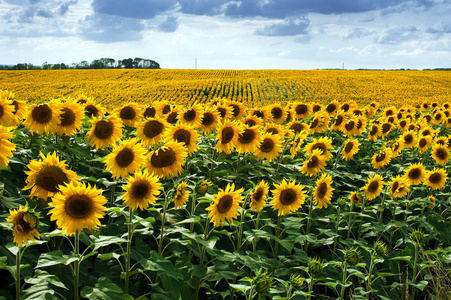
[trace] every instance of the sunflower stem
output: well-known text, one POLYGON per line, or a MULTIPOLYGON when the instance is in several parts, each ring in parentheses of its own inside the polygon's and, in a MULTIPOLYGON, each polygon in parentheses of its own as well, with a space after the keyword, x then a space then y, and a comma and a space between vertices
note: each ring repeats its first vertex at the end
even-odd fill
MULTIPOLYGON (((204 235, 204 241, 207 241, 209 237, 210 232, 209 231, 209 223, 210 223, 208 219, 207 218, 206 225, 204 235)), ((206 247, 207 246, 203 245, 202 248, 200 255, 200 262, 203 266, 204 262, 204 256, 206 247)))
MULTIPOLYGON (((74 263, 74 300, 78 300, 79 298, 79 293, 78 289, 79 283, 79 272, 80 258, 78 258, 74 263)), ((80 231, 76 230, 75 235, 75 255, 77 255, 78 257, 79 251, 79 232, 80 231)))
POLYGON ((158 246, 158 252, 161 256, 162 255, 163 249, 164 233, 166 216, 167 204, 165 199, 165 202, 163 206, 163 215, 161 217, 161 227, 160 238, 158 246))
POLYGON ((21 249, 20 245, 18 251, 16 254, 16 274, 15 279, 16 295, 16 299, 19 300, 20 300, 21 296, 21 284, 20 286, 21 280, 20 270, 21 254, 21 249))
POLYGON ((345 261, 343 264, 342 271, 343 273, 341 286, 340 297, 339 299, 342 300, 344 300, 345 285, 347 280, 346 276, 347 274, 347 265, 345 261))
POLYGON ((351 225, 352 221, 351 223, 352 218, 353 206, 354 206, 352 202, 351 201, 350 209, 350 213, 348 219, 348 225, 347 223, 348 229, 347 237, 348 239, 350 238, 351 230, 352 229, 351 225))
POLYGON ((361 236, 361 228, 363 221, 363 215, 365 212, 366 196, 364 196, 362 200, 362 205, 361 212, 362 216, 361 214, 360 219, 358 233, 358 238, 362 237, 361 236))
POLYGON ((337 235, 337 236, 334 240, 333 249, 333 253, 335 253, 338 240, 339 225, 341 220, 341 208, 342 207, 338 206, 337 218, 336 221, 335 232, 337 235))
POLYGON ((273 252, 273 256, 275 259, 277 258, 279 242, 281 233, 281 221, 283 216, 278 216, 276 231, 276 235, 277 239, 275 242, 275 246, 273 252))
MULTIPOLYGON (((257 217, 255 225, 255 229, 259 230, 258 229, 260 228, 258 228, 260 219, 261 211, 259 211, 257 215, 257 217)), ((253 246, 253 251, 255 254, 256 249, 257 239, 257 237, 254 237, 253 242, 252 240, 253 246)))
MULTIPOLYGON (((308 218, 307 227, 305 235, 308 236, 310 232, 312 221, 313 203, 313 196, 310 197, 309 211, 308 218)), ((307 238, 304 243, 304 251, 307 252, 308 247, 308 243, 307 238)))
POLYGON ((129 286, 130 266, 131 246, 132 239, 133 233, 133 211, 130 207, 129 216, 129 221, 127 225, 128 229, 128 237, 126 253, 126 262, 125 269, 126 267, 125 274, 125 288, 124 290, 125 294, 128 294, 129 286))

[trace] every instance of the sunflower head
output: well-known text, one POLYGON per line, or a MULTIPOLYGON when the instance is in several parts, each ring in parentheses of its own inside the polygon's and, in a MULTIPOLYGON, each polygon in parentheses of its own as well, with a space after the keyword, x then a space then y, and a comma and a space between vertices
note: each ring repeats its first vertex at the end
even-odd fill
POLYGON ((24 122, 24 126, 40 135, 45 134, 55 133, 57 126, 60 122, 60 108, 61 104, 60 101, 51 101, 47 103, 37 104, 32 105, 30 109, 24 122))
POLYGON ((102 148, 106 148, 114 145, 118 141, 122 138, 122 134, 123 124, 120 118, 117 115, 113 114, 106 117, 98 118, 91 120, 91 128, 87 134, 87 138, 91 146, 94 146, 98 149, 102 148))
POLYGON ((254 210, 261 211, 263 208, 267 200, 267 195, 269 191, 269 185, 263 180, 259 182, 259 183, 250 194, 251 199, 250 208, 254 210))
POLYGON ((349 198, 351 203, 355 205, 361 205, 362 203, 362 196, 358 191, 354 191, 350 193, 349 198))
POLYGON ((325 169, 327 163, 324 156, 322 154, 322 150, 320 149, 316 149, 312 151, 312 152, 307 158, 304 162, 302 167, 300 171, 308 176, 314 176, 319 173, 323 170, 325 169))
POLYGON ((176 187, 172 200, 175 204, 175 208, 178 209, 183 208, 183 207, 188 200, 191 193, 191 192, 188 188, 188 186, 187 181, 183 181, 176 187))
POLYGON ((372 177, 369 177, 367 183, 362 189, 366 196, 367 200, 372 200, 379 196, 382 190, 384 184, 382 175, 376 174, 372 177))
POLYGON ((147 164, 147 168, 159 177, 166 178, 170 178, 178 175, 182 172, 182 167, 185 163, 185 159, 187 158, 188 154, 187 150, 182 143, 175 142, 173 141, 169 141, 162 146, 157 149, 153 151, 148 155, 147 164))
POLYGON ((416 164, 412 164, 405 170, 404 171, 404 175, 410 184, 419 184, 423 183, 426 178, 426 169, 423 165, 422 163, 414 163, 416 164))
POLYGON ((434 190, 438 189, 442 189, 446 184, 448 177, 447 173, 445 169, 434 168, 433 170, 429 171, 427 171, 426 175, 425 184, 430 187, 434 190))
POLYGON ((270 290, 275 283, 273 276, 272 276, 266 271, 264 271, 260 270, 256 275, 253 281, 255 288, 256 291, 259 296, 267 296, 270 294, 270 290))
POLYGON ((164 119, 160 118, 155 118, 149 117, 138 125, 138 129, 136 130, 136 134, 139 138, 144 146, 149 147, 159 143, 163 138, 163 134, 166 128, 169 126, 164 119))
POLYGON ((10 223, 13 230, 13 240, 19 247, 23 243, 27 246, 30 239, 33 243, 36 238, 40 238, 40 234, 37 229, 39 224, 39 215, 32 210, 30 210, 27 206, 23 207, 21 206, 17 209, 11 209, 9 217, 5 220, 10 223))
POLYGON ((327 206, 331 204, 331 199, 333 190, 334 190, 331 186, 332 182, 332 178, 330 174, 323 173, 320 178, 316 181, 316 186, 313 193, 314 195, 314 203, 320 207, 318 208, 323 208, 323 207, 327 208, 327 206))
POLYGON ((388 252, 388 248, 386 244, 385 243, 380 241, 376 241, 373 247, 376 255, 382 257, 383 257, 387 256, 388 252))
POLYGON ((301 291, 305 289, 306 285, 306 278, 300 276, 302 275, 299 274, 292 274, 290 277, 289 282, 294 291, 301 291))
POLYGON ((444 145, 439 144, 435 144, 432 149, 432 154, 431 152, 432 157, 436 162, 438 164, 444 164, 444 165, 448 163, 450 159, 451 155, 446 144, 444 145))
POLYGON ((312 258, 308 263, 308 272, 313 278, 316 277, 323 272, 323 268, 324 268, 322 260, 319 258, 312 258))
POLYGON ((131 174, 138 170, 145 161, 146 157, 146 149, 139 143, 137 138, 133 138, 131 139, 122 141, 117 145, 113 148, 112 152, 105 157, 106 169, 112 172, 113 178, 120 178, 125 179, 131 174))
POLYGON ((131 127, 135 127, 135 124, 141 121, 143 117, 142 112, 141 106, 135 103, 128 103, 130 104, 126 104, 121 107, 117 108, 113 113, 117 114, 122 121, 124 125, 131 127))
POLYGON ((134 173, 132 176, 128 177, 126 187, 124 187, 125 192, 123 196, 123 200, 125 205, 129 207, 133 210, 139 209, 144 210, 148 208, 149 204, 153 205, 156 201, 156 198, 159 194, 162 188, 162 186, 159 181, 158 177, 149 172, 146 168, 145 170, 140 170, 134 173))
POLYGON ((290 212, 294 212, 298 210, 305 201, 306 195, 303 185, 296 184, 295 180, 288 183, 284 178, 280 184, 274 184, 275 190, 272 191, 273 197, 271 202, 273 209, 278 211, 278 215, 280 216, 288 214, 290 212))
POLYGON ((356 247, 344 251, 344 259, 345 263, 349 266, 354 266, 358 264, 362 259, 362 255, 360 250, 356 247))
POLYGON ((243 201, 244 197, 239 194, 244 191, 244 187, 235 191, 235 186, 232 182, 232 185, 228 184, 225 190, 219 189, 218 193, 214 196, 213 202, 206 210, 210 212, 208 216, 216 227, 224 225, 226 220, 229 224, 233 224, 233 219, 237 217, 238 213, 238 209, 241 209, 240 205, 243 201))
POLYGON ((203 181, 199 181, 196 186, 196 192, 200 195, 202 196, 206 194, 208 190, 208 187, 212 185, 212 183, 208 180, 201 180, 203 181))
POLYGON ((171 126, 166 129, 163 136, 166 141, 173 141, 178 143, 182 143, 187 150, 188 151, 188 155, 192 155, 199 147, 197 143, 199 136, 197 132, 194 127, 189 124, 183 123, 178 123, 174 126, 171 126))

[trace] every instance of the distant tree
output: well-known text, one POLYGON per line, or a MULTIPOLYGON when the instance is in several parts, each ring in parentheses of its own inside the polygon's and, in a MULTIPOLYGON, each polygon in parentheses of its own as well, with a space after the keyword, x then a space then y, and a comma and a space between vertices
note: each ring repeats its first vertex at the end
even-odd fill
POLYGON ((134 67, 134 63, 132 62, 134 62, 132 58, 127 58, 129 59, 123 59, 122 62, 122 66, 125 68, 132 68, 134 67))
POLYGON ((105 66, 104 62, 100 59, 96 59, 91 62, 90 67, 92 69, 104 69, 105 67, 105 66))

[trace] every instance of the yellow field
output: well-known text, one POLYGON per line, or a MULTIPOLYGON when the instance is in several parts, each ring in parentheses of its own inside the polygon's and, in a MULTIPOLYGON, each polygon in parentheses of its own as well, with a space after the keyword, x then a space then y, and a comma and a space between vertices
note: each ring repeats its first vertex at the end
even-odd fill
POLYGON ((205 102, 218 97, 242 102, 250 106, 260 106, 279 101, 292 100, 326 103, 335 99, 341 102, 353 100, 361 104, 377 101, 383 106, 419 105, 424 101, 442 103, 451 100, 451 73, 442 71, 353 71, 331 70, 162 70, 111 69, 107 70, 48 70, 26 71, 0 71, 0 89, 12 91, 17 98, 32 103, 60 97, 78 97, 81 93, 111 109, 127 102, 146 103, 162 100, 177 104, 188 105, 194 102, 205 102))

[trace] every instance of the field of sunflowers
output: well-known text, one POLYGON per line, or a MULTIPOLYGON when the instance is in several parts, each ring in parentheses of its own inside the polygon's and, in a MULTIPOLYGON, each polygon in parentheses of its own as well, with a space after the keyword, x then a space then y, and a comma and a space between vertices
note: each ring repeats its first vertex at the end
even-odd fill
POLYGON ((0 71, 0 299, 404 299, 451 299, 451 189, 449 183, 451 147, 451 73, 435 71, 387 71, 179 70, 44 70, 44 71, 0 71))

